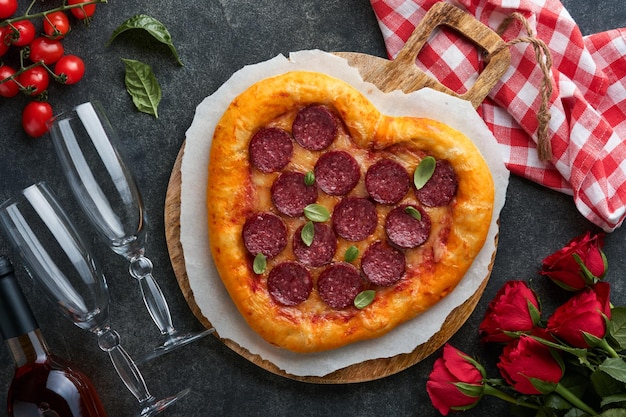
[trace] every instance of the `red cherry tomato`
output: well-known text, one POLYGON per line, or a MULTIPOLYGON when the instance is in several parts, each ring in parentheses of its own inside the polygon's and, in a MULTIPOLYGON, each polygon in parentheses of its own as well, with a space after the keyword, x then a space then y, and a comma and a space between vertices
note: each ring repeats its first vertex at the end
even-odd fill
POLYGON ((71 28, 68 17, 65 13, 61 11, 57 11, 45 15, 43 19, 43 30, 46 36, 52 39, 61 39, 65 37, 71 28))
POLYGON ((18 6, 18 4, 17 0, 0 0, 0 19, 3 19, 8 18, 15 14, 17 10, 18 6))
MULTIPOLYGON (((13 97, 18 94, 19 90, 19 85, 13 80, 5 81, 0 84, 0 96, 5 97, 13 97)), ((16 70, 9 66, 5 65, 0 65, 0 81, 7 79, 16 73, 16 70)))
MULTIPOLYGON (((77 7, 70 9, 71 13, 77 18, 82 20, 92 16, 95 12, 96 8, 96 4, 95 4, 84 5, 86 6, 77 7)), ((67 3, 69 5, 76 5, 85 3, 91 0, 68 0, 67 3)))
POLYGON ((22 114, 22 125, 25 132, 32 137, 39 137, 45 134, 49 130, 47 123, 53 116, 53 111, 51 105, 46 102, 33 101, 27 104, 22 114))
POLYGON ((7 53, 10 48, 10 40, 8 37, 10 32, 9 28, 5 26, 0 28, 0 57, 7 53))
POLYGON ((25 71, 18 76, 18 81, 24 88, 25 95, 35 96, 41 93, 47 89, 49 84, 49 75, 47 70, 41 66, 36 66, 25 71))
POLYGON ((54 73, 60 78, 59 82, 66 84, 75 84, 83 77, 85 70, 85 66, 83 60, 77 56, 73 55, 65 55, 57 62, 54 68, 54 73))
POLYGON ((37 62, 42 61, 47 65, 55 64, 64 54, 64 47, 60 41, 43 37, 38 37, 33 40, 30 45, 30 53, 29 57, 32 62, 37 62))
POLYGON ((10 39, 12 44, 18 47, 22 47, 30 44, 36 35, 36 30, 32 22, 28 20, 21 20, 13 23, 9 26, 12 30, 9 34, 10 39))

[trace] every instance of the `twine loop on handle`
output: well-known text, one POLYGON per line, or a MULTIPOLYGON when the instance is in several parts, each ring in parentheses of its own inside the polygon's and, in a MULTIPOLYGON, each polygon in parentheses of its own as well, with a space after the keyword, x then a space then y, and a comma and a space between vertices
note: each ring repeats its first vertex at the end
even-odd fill
POLYGON ((507 42, 497 50, 490 55, 496 54, 500 49, 512 46, 521 43, 527 43, 533 46, 537 63, 542 71, 543 77, 540 87, 541 104, 537 116, 538 121, 537 138, 537 150, 538 156, 541 161, 546 161, 550 160, 552 156, 552 152, 548 129, 548 125, 551 118, 549 106, 553 88, 551 76, 551 72, 552 60, 549 48, 542 40, 536 37, 532 28, 525 17, 521 13, 515 12, 510 15, 501 23, 496 32, 501 36, 514 21, 521 23, 528 36, 521 36, 512 40, 507 42))

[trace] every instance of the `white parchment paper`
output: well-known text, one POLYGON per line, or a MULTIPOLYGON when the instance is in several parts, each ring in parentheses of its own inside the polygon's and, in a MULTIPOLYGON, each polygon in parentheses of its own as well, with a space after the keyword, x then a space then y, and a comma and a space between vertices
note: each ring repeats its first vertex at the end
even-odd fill
POLYGON ((181 207, 181 240, 189 282, 196 302, 202 313, 213 325, 221 337, 232 340, 252 353, 259 355, 289 374, 300 376, 323 376, 344 367, 370 359, 383 358, 411 352, 439 331, 447 315, 475 292, 486 275, 495 246, 494 240, 498 230, 496 221, 504 204, 509 175, 504 165, 498 143, 469 102, 429 89, 423 89, 410 94, 399 92, 383 93, 372 84, 363 81, 358 71, 341 58, 321 51, 312 50, 291 53, 289 58, 280 55, 268 61, 244 67, 233 75, 224 85, 198 105, 191 125, 187 132, 182 164, 181 207), (324 73, 348 82, 371 100, 382 113, 394 116, 409 115, 436 119, 464 133, 479 147, 491 170, 496 187, 494 216, 486 243, 470 270, 453 292, 428 311, 384 336, 370 341, 360 342, 335 350, 312 354, 298 354, 272 346, 251 330, 234 305, 223 285, 212 261, 207 230, 206 199, 207 170, 211 142, 215 126, 232 100, 252 84, 265 78, 296 70, 304 70, 324 73))

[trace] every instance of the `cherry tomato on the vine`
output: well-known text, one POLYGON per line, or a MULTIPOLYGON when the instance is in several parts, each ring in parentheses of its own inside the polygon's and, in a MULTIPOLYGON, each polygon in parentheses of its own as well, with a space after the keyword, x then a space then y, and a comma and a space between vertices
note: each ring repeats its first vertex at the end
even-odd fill
POLYGON ((60 79, 58 81, 64 84, 74 84, 81 80, 85 71, 85 66, 83 60, 77 56, 73 55, 65 55, 59 59, 54 68, 54 72, 60 79))
POLYGON ((7 53, 10 48, 10 39, 8 39, 8 36, 10 32, 9 28, 5 26, 0 28, 0 57, 7 53))
POLYGON ((36 66, 23 71, 18 77, 18 81, 24 88, 24 93, 31 96, 35 96, 38 95, 47 89, 49 84, 49 74, 47 70, 41 66, 36 66))
POLYGON ((18 47, 22 47, 30 44, 36 35, 36 31, 35 27, 31 21, 27 20, 21 20, 8 25, 12 30, 8 33, 12 44, 18 47))
POLYGON ((43 30, 46 36, 52 39, 61 39, 65 37, 71 28, 67 15, 62 11, 58 11, 47 14, 43 17, 43 30))
POLYGON ((44 135, 49 130, 47 123, 53 116, 52 106, 46 102, 33 101, 26 105, 22 114, 22 124, 23 128, 28 135, 35 138, 44 135))
MULTIPOLYGON (((77 7, 70 9, 71 13, 77 18, 82 20, 92 16, 95 12, 96 8, 96 3, 85 5, 86 6, 77 7)), ((67 3, 69 5, 76 5, 86 3, 91 0, 68 0, 67 3)))
POLYGON ((18 3, 17 0, 0 0, 0 19, 3 19, 11 17, 16 12, 18 7, 18 3))
MULTIPOLYGON (((19 87, 17 83, 13 80, 8 80, 10 81, 5 81, 0 84, 0 96, 5 97, 13 97, 19 93, 19 87)), ((16 70, 11 67, 7 65, 0 65, 0 81, 5 80, 12 76, 16 73, 16 70)))
POLYGON ((36 62, 43 61, 47 65, 55 64, 64 54, 64 47, 60 41, 43 37, 36 37, 31 43, 29 57, 32 62, 36 62))

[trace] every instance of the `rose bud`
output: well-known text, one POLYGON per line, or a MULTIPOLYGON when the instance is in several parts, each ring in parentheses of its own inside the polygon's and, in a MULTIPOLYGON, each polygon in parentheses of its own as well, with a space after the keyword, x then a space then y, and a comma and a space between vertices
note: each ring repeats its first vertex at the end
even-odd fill
POLYGON ((507 342, 514 338, 514 337, 504 332, 521 333, 530 333, 533 329, 540 318, 539 305, 535 294, 526 283, 522 281, 513 280, 505 283, 504 285, 489 304, 483 320, 479 327, 479 333, 483 342, 507 342))
MULTIPOLYGON (((535 395, 545 393, 538 390, 533 384, 533 380, 537 380, 534 384, 551 385, 556 386, 563 376, 563 370, 560 361, 557 360, 549 348, 530 336, 525 335, 521 335, 520 338, 513 341, 504 347, 497 366, 504 379, 519 393, 529 395, 535 395)), ((553 353, 558 356, 558 351, 553 353)))
POLYGON ((592 287, 588 288, 572 297, 565 303, 556 309, 547 322, 547 330, 555 337, 574 347, 581 348, 586 348, 590 347, 582 333, 586 333, 602 340, 606 333, 606 319, 610 319, 611 315, 609 294, 610 290, 609 283, 599 282, 592 287))
POLYGON ((604 245, 604 233, 592 234, 588 231, 586 234, 572 239, 565 247, 549 256, 544 259, 541 273, 547 276, 558 285, 567 290, 572 291, 577 291, 582 289, 586 286, 594 283, 603 278, 607 269, 607 261, 605 256, 601 249, 604 245))
POLYGON ((466 410, 475 406, 482 396, 484 385, 482 381, 484 377, 484 369, 474 360, 462 352, 448 344, 443 347, 443 356, 436 360, 427 382, 426 388, 432 403, 444 417, 452 410, 457 411, 466 410))

